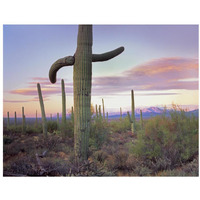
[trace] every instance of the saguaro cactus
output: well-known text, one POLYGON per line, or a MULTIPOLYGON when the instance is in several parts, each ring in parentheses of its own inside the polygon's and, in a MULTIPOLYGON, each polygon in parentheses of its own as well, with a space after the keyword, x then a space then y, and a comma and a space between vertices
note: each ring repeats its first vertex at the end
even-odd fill
POLYGON ((96 111, 96 118, 98 118, 98 108, 97 104, 95 105, 96 111))
POLYGON ((7 112, 7 128, 11 127, 10 126, 10 123, 9 112, 7 112))
POLYGON ((122 108, 120 106, 120 120, 122 120, 122 108))
POLYGON ((132 105, 131 106, 132 112, 131 117, 129 113, 130 112, 127 112, 129 120, 131 124, 131 129, 132 133, 135 133, 135 109, 134 96, 134 92, 135 91, 131 90, 131 101, 132 105))
POLYGON ((103 114, 103 120, 105 120, 105 111, 104 104, 104 100, 102 98, 102 102, 103 114))
POLYGON ((77 43, 77 48, 74 56, 68 56, 60 59, 55 62, 51 67, 49 73, 50 82, 55 83, 56 81, 56 74, 59 69, 64 66, 74 65, 73 72, 74 99, 74 141, 75 157, 78 164, 79 161, 86 160, 88 156, 88 144, 90 128, 91 116, 91 109, 90 111, 91 103, 91 94, 92 72, 92 62, 105 61, 110 59, 118 55, 124 51, 124 47, 121 47, 112 51, 102 54, 92 54, 92 25, 79 25, 77 43))
POLYGON ((60 127, 59 120, 59 113, 57 113, 57 130, 59 130, 59 125, 60 127))
POLYGON ((101 109, 101 105, 99 105, 99 118, 102 119, 101 109))
POLYGON ((62 120, 61 127, 61 131, 65 136, 67 132, 66 127, 66 99, 65 88, 64 81, 62 78, 61 82, 62 94, 62 120))
POLYGON ((41 84, 37 83, 37 87, 38 93, 40 104, 42 117, 42 121, 43 133, 46 137, 47 135, 47 125, 45 111, 43 100, 41 89, 40 85, 41 84))

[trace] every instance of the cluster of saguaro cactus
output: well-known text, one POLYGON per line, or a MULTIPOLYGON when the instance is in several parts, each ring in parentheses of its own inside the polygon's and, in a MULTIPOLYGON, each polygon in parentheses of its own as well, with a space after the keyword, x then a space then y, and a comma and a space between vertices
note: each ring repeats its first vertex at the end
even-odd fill
POLYGON ((42 117, 42 121, 43 133, 46 137, 47 135, 47 123, 46 118, 44 105, 43 100, 41 89, 40 85, 41 84, 37 83, 37 87, 38 93, 40 104, 42 117))
POLYGON ((129 120, 131 124, 131 129, 132 133, 135 133, 135 109, 134 96, 134 92, 135 91, 131 90, 131 108, 132 112, 131 117, 129 113, 130 112, 127 112, 129 120))
POLYGON ((74 101, 74 144, 75 156, 77 163, 84 160, 88 159, 88 144, 90 128, 91 118, 91 100, 92 66, 92 62, 105 61, 110 59, 118 55, 124 51, 124 47, 121 47, 112 51, 102 54, 92 54, 92 42, 93 44, 92 35, 92 25, 79 25, 77 43, 77 48, 74 56, 68 56, 60 59, 55 62, 51 67, 49 73, 50 82, 55 83, 56 81, 56 74, 59 69, 64 66, 74 65, 73 72, 74 101))

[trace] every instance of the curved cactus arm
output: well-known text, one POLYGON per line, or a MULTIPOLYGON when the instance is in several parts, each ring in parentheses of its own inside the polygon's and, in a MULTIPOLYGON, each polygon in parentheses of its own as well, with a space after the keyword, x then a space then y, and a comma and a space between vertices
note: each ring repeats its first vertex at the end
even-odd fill
POLYGON ((51 83, 55 83, 56 81, 56 77, 57 71, 61 68, 65 66, 69 66, 74 64, 75 60, 74 56, 66 56, 66 57, 58 59, 57 61, 53 63, 49 71, 49 78, 51 82, 51 83))
POLYGON ((101 54, 92 54, 92 62, 106 61, 115 57, 120 54, 124 51, 124 47, 120 47, 116 49, 112 51, 111 51, 101 54))

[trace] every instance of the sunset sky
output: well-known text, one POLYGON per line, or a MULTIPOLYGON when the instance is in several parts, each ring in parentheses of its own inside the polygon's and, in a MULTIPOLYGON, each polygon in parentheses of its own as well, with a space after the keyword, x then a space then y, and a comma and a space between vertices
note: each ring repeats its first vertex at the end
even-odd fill
MULTIPOLYGON (((93 25, 93 53, 102 53, 112 50, 121 46, 125 46, 125 51, 121 54, 113 59, 105 62, 93 63, 92 90, 92 105, 101 104, 101 99, 104 99, 106 112, 119 111, 120 106, 125 113, 131 106, 131 90, 135 90, 135 101, 136 107, 157 106, 169 105, 173 103, 181 105, 197 106, 199 101, 198 96, 198 25, 93 25)), ((76 49, 78 25, 4 25, 3 30, 3 105, 3 116, 6 117, 8 110, 10 114, 13 118, 15 110, 20 117, 22 105, 24 106, 26 117, 34 117, 37 109, 40 117, 40 108, 37 91, 37 82, 41 84, 47 118, 52 113, 55 117, 57 112, 61 113, 61 79, 64 79, 66 90, 67 114, 73 105, 73 66, 64 67, 58 71, 56 84, 51 84, 48 78, 49 69, 54 62, 61 57, 74 55, 76 49)))

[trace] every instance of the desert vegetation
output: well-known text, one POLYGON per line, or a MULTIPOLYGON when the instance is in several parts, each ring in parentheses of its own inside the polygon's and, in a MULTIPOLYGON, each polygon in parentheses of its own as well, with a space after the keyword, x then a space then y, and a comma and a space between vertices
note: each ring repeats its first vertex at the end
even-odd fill
POLYGON ((9 127, 6 121, 4 127, 3 144, 4 176, 198 176, 198 118, 194 116, 188 116, 187 112, 175 105, 173 107, 168 116, 164 111, 162 115, 143 120, 143 123, 141 127, 141 120, 136 120, 134 135, 132 132, 132 127, 128 115, 126 117, 108 121, 98 109, 92 116, 91 125, 91 129, 89 137, 89 152, 88 159, 77 165, 75 161, 74 149, 73 124, 73 115, 67 120, 65 125, 66 133, 62 135, 62 129, 60 129, 62 121, 58 124, 57 119, 47 120, 47 135, 43 133, 43 126, 41 122, 23 125, 23 124, 12 124, 9 120, 9 127))

